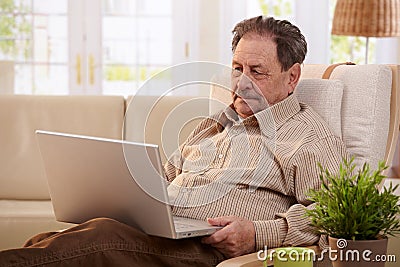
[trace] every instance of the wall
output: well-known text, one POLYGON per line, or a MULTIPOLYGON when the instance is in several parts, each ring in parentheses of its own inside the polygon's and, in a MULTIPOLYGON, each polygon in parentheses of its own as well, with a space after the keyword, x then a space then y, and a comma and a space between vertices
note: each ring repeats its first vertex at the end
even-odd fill
POLYGON ((400 37, 392 37, 390 38, 377 38, 376 43, 377 50, 376 53, 376 63, 379 64, 400 64, 400 37))

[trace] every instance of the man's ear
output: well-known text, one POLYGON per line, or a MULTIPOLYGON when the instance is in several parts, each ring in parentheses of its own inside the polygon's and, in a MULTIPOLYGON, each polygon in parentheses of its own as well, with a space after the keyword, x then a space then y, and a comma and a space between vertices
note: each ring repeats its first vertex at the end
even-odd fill
POLYGON ((292 94, 300 79, 301 73, 301 65, 298 63, 296 63, 288 70, 289 74, 289 81, 288 86, 289 84, 289 89, 288 94, 292 94))

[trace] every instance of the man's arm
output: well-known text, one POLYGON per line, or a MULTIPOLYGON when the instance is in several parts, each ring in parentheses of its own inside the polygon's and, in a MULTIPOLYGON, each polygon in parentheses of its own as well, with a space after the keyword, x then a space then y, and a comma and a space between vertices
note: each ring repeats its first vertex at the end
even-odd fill
POLYGON ((169 182, 171 182, 181 173, 182 169, 182 165, 181 152, 183 148, 184 144, 183 144, 169 157, 167 161, 164 165, 164 169, 166 177, 169 182))

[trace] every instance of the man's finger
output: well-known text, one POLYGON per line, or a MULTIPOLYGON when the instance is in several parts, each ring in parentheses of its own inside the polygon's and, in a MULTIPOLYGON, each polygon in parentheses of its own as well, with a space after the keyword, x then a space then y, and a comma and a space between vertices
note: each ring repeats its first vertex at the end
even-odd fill
POLYGON ((210 218, 207 219, 208 223, 214 226, 225 226, 230 223, 234 220, 234 217, 230 216, 226 216, 222 217, 210 218))
POLYGON ((214 233, 210 236, 203 238, 202 241, 203 243, 212 245, 215 244, 222 242, 227 239, 229 235, 229 231, 225 228, 222 228, 214 233))

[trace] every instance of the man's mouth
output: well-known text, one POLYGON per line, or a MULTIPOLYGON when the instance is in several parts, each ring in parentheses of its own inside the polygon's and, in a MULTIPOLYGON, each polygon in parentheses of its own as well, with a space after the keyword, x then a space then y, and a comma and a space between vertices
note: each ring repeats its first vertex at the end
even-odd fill
POLYGON ((244 90, 237 90, 239 91, 235 92, 235 96, 236 98, 240 98, 244 100, 251 99, 259 99, 260 96, 256 94, 253 92, 248 91, 244 90))
POLYGON ((240 99, 246 102, 247 101, 253 100, 257 100, 259 98, 247 96, 240 96, 235 94, 235 100, 239 98, 240 99))

